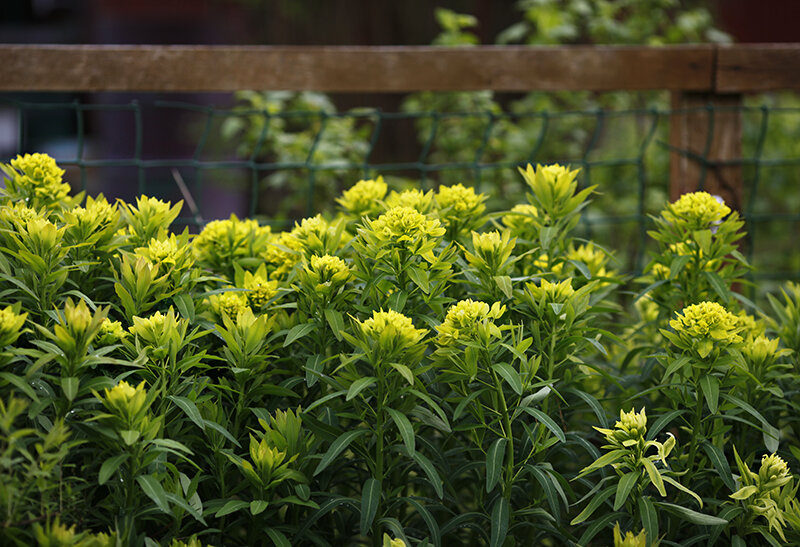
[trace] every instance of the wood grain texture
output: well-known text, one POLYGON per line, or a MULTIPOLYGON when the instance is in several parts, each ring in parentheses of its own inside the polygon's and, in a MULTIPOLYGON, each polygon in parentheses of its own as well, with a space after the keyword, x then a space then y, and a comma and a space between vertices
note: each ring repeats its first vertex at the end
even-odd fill
POLYGON ((484 46, 472 48, 400 47, 267 47, 199 46, 106 46, 0 45, 0 63, 4 73, 0 81, 0 91, 144 91, 163 92, 259 90, 312 90, 330 92, 387 92, 477 90, 518 91, 597 90, 710 90, 713 82, 714 46, 634 47, 502 47, 484 46))
POLYGON ((741 165, 729 162, 741 159, 742 147, 742 94, 717 94, 690 92, 673 92, 671 96, 670 137, 671 152, 670 159, 670 200, 674 201, 682 194, 699 190, 702 181, 702 189, 712 194, 721 196, 732 209, 741 211, 743 203, 743 178, 741 165), (709 132, 712 138, 709 142, 709 132))
POLYGON ((716 82, 715 87, 718 92, 725 93, 774 91, 791 89, 800 91, 800 44, 760 44, 725 47, 719 47, 717 54, 716 82))

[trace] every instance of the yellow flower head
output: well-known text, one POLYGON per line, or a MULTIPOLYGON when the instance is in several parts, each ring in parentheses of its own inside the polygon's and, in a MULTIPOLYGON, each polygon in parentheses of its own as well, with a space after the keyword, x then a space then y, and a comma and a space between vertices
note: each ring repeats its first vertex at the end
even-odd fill
POLYGON ((111 389, 105 389, 102 401, 105 407, 113 414, 122 420, 127 427, 131 427, 139 420, 141 412, 145 410, 147 394, 144 380, 135 387, 123 380, 111 389))
POLYGON ((359 328, 366 337, 377 342, 380 347, 386 350, 394 350, 416 345, 426 336, 427 330, 414 328, 412 320, 404 315, 390 309, 389 311, 374 311, 373 316, 359 323, 359 328))
POLYGON ((258 257, 267 252, 272 229, 268 226, 261 226, 255 219, 246 219, 240 220, 236 215, 232 214, 229 219, 210 221, 193 240, 194 251, 199 261, 204 265, 220 271, 227 271, 236 258, 251 257, 258 257))
POLYGON ((400 243, 408 241, 415 241, 427 237, 441 237, 446 232, 437 219, 430 220, 416 210, 409 207, 396 207, 389 210, 371 223, 373 231, 383 239, 400 243))
POLYGON ((586 265, 592 277, 607 277, 609 273, 606 268, 609 258, 607 254, 600 249, 596 248, 593 243, 589 243, 570 248, 567 253, 566 259, 581 262, 586 265))
POLYGON ((346 283, 352 276, 350 269, 344 261, 338 257, 330 255, 324 255, 322 256, 314 255, 306 265, 303 271, 302 276, 303 280, 318 294, 328 296, 334 293, 346 283))
POLYGON ((10 162, 12 167, 18 171, 12 180, 8 181, 8 189, 10 194, 25 200, 34 205, 44 204, 48 205, 59 201, 68 196, 71 187, 62 181, 65 171, 58 167, 54 159, 46 154, 35 153, 17 157, 10 162))
POLYGON ((27 317, 27 313, 18 313, 19 309, 18 303, 16 306, 10 305, 0 310, 0 349, 13 343, 17 340, 21 333, 21 329, 25 322, 27 317))
POLYGON ((399 193, 392 191, 385 201, 387 210, 396 207, 409 207, 414 209, 426 215, 431 210, 433 203, 433 191, 424 192, 421 190, 411 189, 399 193))
POLYGON ((632 531, 628 531, 623 537, 622 535, 619 523, 616 523, 613 531, 614 541, 614 547, 646 547, 647 543, 646 537, 646 533, 644 529, 638 534, 634 535, 632 531))
POLYGON ((706 192, 695 192, 682 195, 679 199, 667 206, 666 210, 662 213, 663 218, 669 222, 685 224, 690 230, 707 229, 722 221, 731 211, 721 199, 706 192))
POLYGON ((259 275, 254 274, 250 272, 245 272, 244 277, 244 288, 248 290, 246 296, 250 305, 257 309, 263 309, 277 294, 277 289, 278 285, 277 281, 269 281, 265 278, 259 275))
POLYGON ((697 351, 701 358, 705 358, 715 346, 725 346, 739 344, 743 338, 738 334, 741 329, 739 319, 719 304, 714 302, 703 302, 686 307, 675 319, 670 321, 670 325, 684 344, 683 349, 692 349, 697 351))
POLYGON ((647 418, 644 407, 638 414, 634 409, 626 413, 620 409, 620 420, 615 423, 614 429, 606 429, 595 427, 596 430, 604 434, 607 442, 614 448, 627 448, 634 445, 643 443, 647 429, 647 418))
POLYGON ((658 263, 653 263, 649 268, 649 272, 654 278, 659 280, 668 279, 670 275, 670 268, 662 264, 658 263))
POLYGON ((265 476, 271 475, 273 469, 277 468, 285 460, 286 454, 280 451, 276 448, 270 446, 266 438, 262 439, 259 443, 254 436, 250 434, 250 445, 249 450, 251 458, 260 475, 265 476))
POLYGON ((96 198, 88 197, 86 203, 85 207, 77 206, 70 211, 78 223, 89 226, 115 223, 118 218, 118 213, 116 205, 109 204, 105 198, 101 195, 96 198))
POLYGON ((575 292, 572 286, 572 279, 566 279, 558 283, 552 283, 545 279, 541 279, 541 289, 548 302, 561 303, 566 302, 575 292))
POLYGON ((502 222, 515 236, 527 239, 533 239, 537 232, 539 225, 537 220, 538 212, 535 206, 528 204, 518 204, 513 207, 509 213, 503 215, 502 222))
POLYGON ((782 458, 774 454, 762 456, 761 465, 758 475, 759 484, 764 491, 779 488, 791 481, 792 477, 787 464, 782 458))
POLYGON ((268 248, 263 254, 264 259, 272 278, 282 278, 290 273, 294 267, 301 259, 300 251, 297 240, 287 232, 282 232, 274 235, 270 240, 268 248))
MULTIPOLYGON (((540 221, 544 221, 548 224, 574 210, 584 200, 581 194, 576 195, 577 187, 577 176, 580 170, 571 170, 565 166, 557 164, 547 165, 539 165, 535 168, 529 164, 524 171, 520 170, 527 183, 533 191, 533 195, 541 209, 537 215, 540 221)), ((583 193, 591 192, 588 190, 583 193)))
POLYGON ((486 209, 483 203, 488 197, 483 194, 476 194, 473 188, 466 187, 461 184, 456 184, 451 186, 441 186, 438 191, 435 198, 437 204, 440 210, 449 209, 449 212, 445 213, 445 218, 455 218, 472 215, 480 215, 486 209))
POLYGON ((105 317, 102 323, 101 323, 97 338, 97 343, 100 345, 109 345, 114 344, 123 339, 128 335, 123 328, 121 323, 118 321, 112 321, 105 317))
POLYGON ((359 181, 349 189, 343 192, 342 197, 335 200, 350 214, 357 217, 370 215, 375 213, 380 210, 380 206, 379 201, 383 199, 387 192, 388 188, 382 177, 380 176, 375 179, 363 180, 359 181))
POLYGON ((12 204, 4 205, 0 210, 0 222, 12 230, 16 231, 23 227, 27 226, 28 222, 34 220, 44 218, 44 214, 29 206, 23 201, 18 201, 12 204))
POLYGON ((217 315, 221 317, 225 315, 234 320, 236 319, 239 313, 248 309, 248 297, 246 292, 242 291, 228 291, 220 294, 209 296, 209 302, 212 309, 217 315))
POLYGON ((501 306, 499 302, 495 302, 491 307, 483 302, 467 299, 459 302, 448 309, 444 322, 437 328, 438 334, 436 343, 443 346, 452 345, 468 341, 475 341, 478 337, 478 331, 482 324, 493 319, 499 319, 505 312, 505 306, 501 306))

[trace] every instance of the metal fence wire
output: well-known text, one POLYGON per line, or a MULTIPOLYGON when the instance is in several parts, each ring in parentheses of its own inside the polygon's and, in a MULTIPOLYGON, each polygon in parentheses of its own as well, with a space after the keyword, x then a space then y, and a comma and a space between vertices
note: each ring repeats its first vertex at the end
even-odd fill
POLYGON ((640 272, 647 259, 649 219, 668 203, 669 157, 675 153, 701 166, 700 190, 711 169, 739 167, 744 182, 740 207, 749 235, 742 245, 755 267, 753 279, 778 281, 800 278, 800 171, 800 102, 792 95, 779 102, 765 95, 732 108, 741 114, 743 127, 742 156, 722 163, 707 156, 716 118, 727 109, 708 105, 698 109, 708 113, 708 144, 706 153, 671 147, 666 139, 670 117, 679 111, 658 106, 623 109, 495 111, 385 111, 372 107, 343 112, 315 106, 313 93, 308 95, 303 109, 288 109, 287 95, 261 104, 251 102, 218 108, 206 98, 182 101, 98 95, 86 100, 72 96, 19 94, 0 96, 0 152, 5 162, 18 153, 49 152, 67 171, 74 189, 130 200, 140 193, 186 203, 178 222, 195 230, 210 220, 235 214, 257 217, 265 222, 286 226, 300 218, 335 208, 334 197, 360 179, 384 175, 391 188, 434 188, 439 184, 463 183, 489 195, 489 211, 501 211, 525 200, 525 188, 516 168, 528 164, 557 162, 581 169, 581 185, 598 184, 598 193, 582 220, 579 234, 615 251, 623 271, 640 272))

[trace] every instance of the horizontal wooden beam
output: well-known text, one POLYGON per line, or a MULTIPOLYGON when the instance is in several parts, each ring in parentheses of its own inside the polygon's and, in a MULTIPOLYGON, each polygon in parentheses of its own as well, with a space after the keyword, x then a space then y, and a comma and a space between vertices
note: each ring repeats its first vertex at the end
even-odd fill
POLYGON ((493 90, 497 91, 622 90, 667 90, 710 91, 714 85, 714 46, 631 47, 579 46, 551 47, 504 47, 484 46, 469 48, 409 47, 130 46, 80 45, 0 45, 0 65, 3 69, 0 91, 65 91, 88 92, 113 91, 184 92, 233 91, 243 89, 276 90, 312 90, 328 92, 384 92, 493 90))
POLYGON ((715 89, 720 93, 765 92, 791 89, 800 91, 800 44, 761 44, 742 46, 720 47, 717 53, 717 69, 715 89))

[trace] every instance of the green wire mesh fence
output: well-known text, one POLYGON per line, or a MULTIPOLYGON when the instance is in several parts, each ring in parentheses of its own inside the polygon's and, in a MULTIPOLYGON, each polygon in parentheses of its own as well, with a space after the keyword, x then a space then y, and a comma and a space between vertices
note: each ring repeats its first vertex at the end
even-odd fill
MULTIPOLYGON (((670 147, 666 137, 673 110, 657 106, 623 109, 496 111, 384 111, 373 107, 338 113, 309 93, 299 109, 289 105, 290 93, 262 103, 253 100, 222 108, 199 101, 125 100, 63 100, 59 97, 0 96, 0 119, 5 121, 0 147, 8 156, 35 151, 50 152, 68 172, 75 189, 127 199, 143 194, 187 202, 179 222, 194 229, 214 218, 226 217, 232 212, 284 226, 301 217, 332 209, 338 193, 360 179, 383 175, 394 189, 462 182, 490 195, 489 210, 499 211, 525 201, 525 189, 516 167, 531 163, 558 162, 581 168, 581 184, 598 186, 598 193, 581 222, 581 234, 616 251, 621 269, 638 273, 646 262, 648 217, 658 212, 669 199, 669 156, 675 153, 701 165, 701 190, 709 168, 740 167, 744 183, 741 210, 747 222, 748 237, 744 249, 756 268, 754 280, 800 279, 800 183, 800 102, 791 96, 779 102, 763 97, 734 108, 743 117, 742 157, 721 163, 703 153, 670 147)), ((701 108, 708 112, 708 153, 716 116, 726 109, 708 106, 701 108)))

